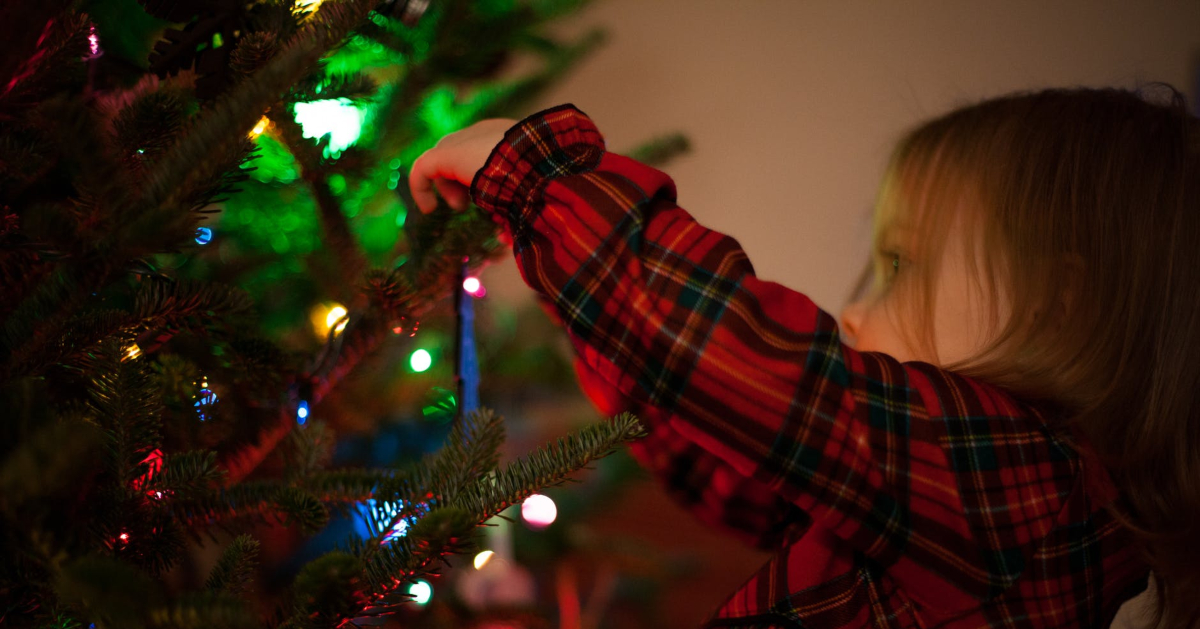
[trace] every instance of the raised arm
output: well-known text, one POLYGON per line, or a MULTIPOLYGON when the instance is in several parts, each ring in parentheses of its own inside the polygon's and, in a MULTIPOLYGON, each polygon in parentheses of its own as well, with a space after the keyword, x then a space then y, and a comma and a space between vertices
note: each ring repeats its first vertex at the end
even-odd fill
POLYGON ((511 230, 517 264, 526 282, 553 303, 578 355, 595 373, 637 403, 659 409, 672 431, 809 514, 812 520, 886 568, 916 599, 944 610, 965 607, 1004 591, 1021 573, 1036 543, 1049 532, 1075 482, 1077 459, 1051 435, 1034 412, 997 389, 923 363, 900 363, 885 354, 858 352, 840 343, 835 319, 802 294, 756 277, 744 251, 733 238, 703 227, 677 205, 674 183, 662 172, 608 151, 593 122, 571 105, 546 110, 511 127, 476 174, 470 190, 473 201, 511 230))

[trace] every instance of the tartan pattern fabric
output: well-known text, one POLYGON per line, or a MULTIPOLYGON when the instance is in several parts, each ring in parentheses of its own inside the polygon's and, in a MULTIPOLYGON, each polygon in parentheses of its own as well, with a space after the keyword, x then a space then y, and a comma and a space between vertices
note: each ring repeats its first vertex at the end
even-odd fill
POLYGON ((758 278, 737 240, 704 227, 677 205, 674 183, 662 172, 608 151, 592 120, 569 104, 532 115, 512 128, 477 174, 471 188, 473 201, 512 231, 517 265, 524 279, 554 311, 577 353, 581 378, 599 407, 638 411, 652 433, 634 452, 669 485, 672 493, 705 520, 735 531, 748 542, 775 547, 777 555, 717 609, 709 627, 1106 627, 1122 601, 1145 587, 1147 572, 1128 534, 1102 507, 1113 496, 1088 489, 1112 485, 1078 440, 1051 431, 1042 412, 997 388, 921 362, 900 363, 886 354, 856 351, 840 342, 836 320, 799 292, 758 278))

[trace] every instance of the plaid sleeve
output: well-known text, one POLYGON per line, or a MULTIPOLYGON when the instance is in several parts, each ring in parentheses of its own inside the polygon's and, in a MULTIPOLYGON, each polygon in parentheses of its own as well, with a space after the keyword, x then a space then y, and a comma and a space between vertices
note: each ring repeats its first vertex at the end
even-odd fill
POLYGON ((840 342, 835 319, 802 294, 756 277, 743 249, 730 237, 704 228, 676 203, 675 185, 664 173, 608 151, 592 121, 569 104, 533 115, 510 129, 471 185, 474 201, 511 228, 518 267, 528 285, 552 301, 579 357, 600 376, 635 401, 659 410, 672 431, 807 513, 811 519, 887 570, 917 601, 943 609, 967 608, 1006 590, 1032 561, 1035 544, 1049 533, 1077 481, 1078 457, 1049 431, 1039 413, 998 389, 921 362, 900 363, 885 354, 856 351, 840 342))
POLYGON ((641 465, 655 475, 673 499, 703 522, 731 534, 749 545, 762 550, 777 550, 784 539, 807 527, 807 514, 759 482, 740 474, 719 458, 681 436, 671 428, 670 418, 658 409, 630 399, 577 358, 575 364, 577 376, 583 390, 602 414, 610 416, 627 411, 639 417, 647 428, 647 435, 630 446, 630 453, 641 465))

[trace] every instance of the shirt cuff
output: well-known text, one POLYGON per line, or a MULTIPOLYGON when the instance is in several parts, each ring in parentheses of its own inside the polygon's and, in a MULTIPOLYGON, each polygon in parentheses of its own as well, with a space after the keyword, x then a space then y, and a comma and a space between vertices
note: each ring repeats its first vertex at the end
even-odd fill
POLYGON ((520 226, 532 223, 542 189, 552 178, 588 172, 595 169, 605 151, 604 139, 590 118, 572 104, 564 104, 531 115, 509 129, 504 138, 492 151, 484 165, 474 176, 470 191, 473 202, 499 222, 507 220, 515 236, 524 231, 520 226))

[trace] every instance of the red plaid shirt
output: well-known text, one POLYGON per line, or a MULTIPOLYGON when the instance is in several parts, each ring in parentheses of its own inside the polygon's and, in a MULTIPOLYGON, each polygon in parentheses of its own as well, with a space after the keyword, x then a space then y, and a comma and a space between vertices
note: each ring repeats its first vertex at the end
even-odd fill
POLYGON ((921 362, 900 363, 886 354, 857 351, 841 343, 835 319, 802 294, 756 277, 744 251, 733 238, 707 229, 677 205, 674 183, 662 172, 608 151, 590 118, 566 104, 531 116, 511 129, 472 182, 472 199, 511 231, 518 268, 565 326, 576 352, 585 386, 604 411, 635 410, 652 432, 635 453, 703 518, 736 531, 751 543, 778 550, 774 558, 719 607, 708 627, 1107 627, 1121 602, 1144 588, 1147 572, 1126 531, 1101 507, 1115 495, 1106 473, 1071 439, 1051 431, 1040 411, 991 386, 921 362))

